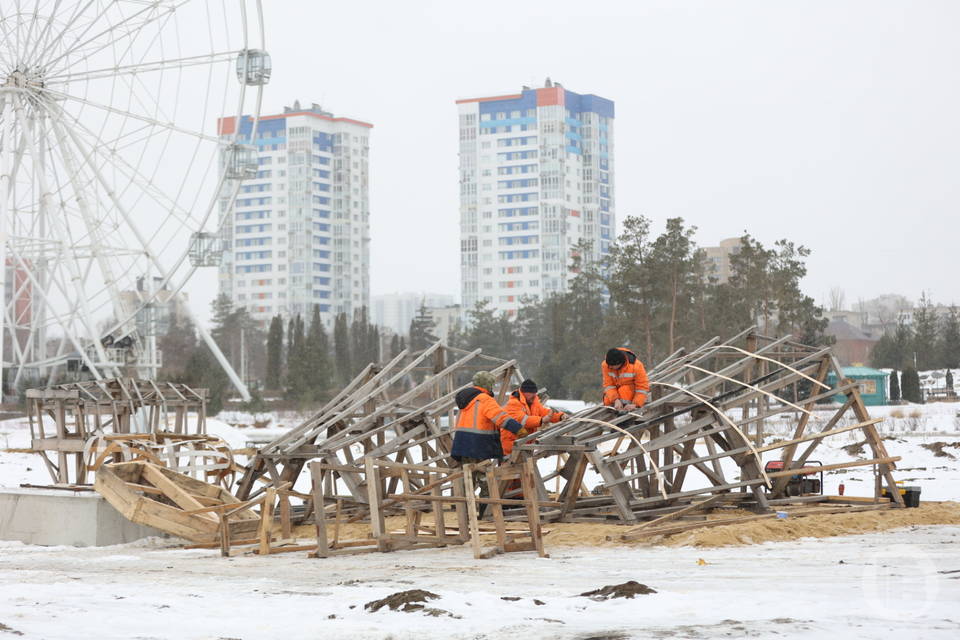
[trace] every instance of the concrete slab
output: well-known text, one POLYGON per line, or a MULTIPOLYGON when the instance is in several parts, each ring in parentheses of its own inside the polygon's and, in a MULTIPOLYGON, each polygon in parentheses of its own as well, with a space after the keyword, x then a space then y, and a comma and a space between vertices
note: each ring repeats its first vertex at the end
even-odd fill
POLYGON ((69 546, 82 547, 121 544, 152 536, 168 536, 159 530, 130 522, 96 492, 58 490, 54 489, 0 488, 0 539, 21 541, 27 544, 50 546, 69 546))

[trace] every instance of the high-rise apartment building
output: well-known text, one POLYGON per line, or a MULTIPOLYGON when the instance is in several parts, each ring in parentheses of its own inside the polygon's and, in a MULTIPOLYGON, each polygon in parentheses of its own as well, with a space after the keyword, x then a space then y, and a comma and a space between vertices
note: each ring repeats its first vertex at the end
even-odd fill
POLYGON ((608 252, 615 228, 614 172, 614 102, 595 95, 574 93, 548 80, 544 88, 525 88, 517 94, 459 100, 461 265, 462 308, 468 311, 481 301, 487 301, 492 308, 514 315, 524 295, 544 297, 564 291, 573 275, 569 267, 576 247, 583 240, 589 244, 587 258, 597 260, 608 252))
MULTIPOLYGON (((337 313, 353 311, 369 304, 369 136, 372 124, 331 114, 315 104, 305 109, 296 103, 281 114, 262 116, 251 141, 251 119, 243 117, 239 124, 243 147, 227 151, 222 170, 247 174, 231 211, 225 197, 220 214, 229 216, 222 226, 223 252, 219 275, 220 291, 230 296, 236 307, 245 306, 253 318, 265 323, 275 314, 291 315, 302 314, 308 319, 316 303, 327 325, 337 313)), ((225 118, 219 122, 221 136, 233 134, 237 126, 236 118, 225 118)))

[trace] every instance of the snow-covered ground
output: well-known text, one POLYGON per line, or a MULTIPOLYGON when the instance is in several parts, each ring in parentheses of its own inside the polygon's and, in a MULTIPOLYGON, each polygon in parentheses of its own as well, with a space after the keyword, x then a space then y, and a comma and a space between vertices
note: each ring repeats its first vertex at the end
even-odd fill
POLYGON ((40 548, 0 542, 0 623, 28 638, 71 639, 80 637, 201 639, 334 638, 724 638, 957 638, 960 634, 960 526, 916 527, 871 535, 716 549, 670 548, 552 548, 549 560, 523 552, 477 562, 466 547, 353 556, 316 560, 299 554, 222 559, 213 551, 168 549, 156 540, 109 548, 40 548), (444 612, 435 617, 422 612, 366 611, 363 604, 408 589, 424 589, 441 597, 425 605, 444 612), (641 582, 658 592, 630 599, 592 600, 577 594, 630 580, 641 582))
MULTIPOLYGON (((309 560, 302 553, 223 559, 214 551, 177 549, 172 542, 153 539, 127 545, 97 548, 34 547, 0 541, 0 634, 20 632, 24 638, 195 638, 200 639, 304 637, 355 638, 674 638, 759 637, 960 638, 960 526, 925 526, 872 534, 711 549, 680 547, 568 547, 548 543, 549 560, 524 552, 476 562, 466 547, 309 560), (366 611, 363 604, 407 589, 424 589, 440 596, 424 605, 446 613, 366 611), (634 579, 658 591, 654 594, 598 602, 577 594, 634 579)), ((922 407, 871 407, 871 415, 887 417, 881 428, 889 454, 903 456, 896 478, 923 487, 922 500, 960 500, 960 436, 955 418, 958 405, 926 405, 922 407)), ((24 420, 0 421, 0 487, 51 482, 37 455, 2 451, 29 447, 29 431, 24 420)), ((870 467, 826 473, 825 492, 834 494, 842 481, 848 495, 871 495, 873 484, 870 467)), ((812 457, 826 464, 870 455, 842 449, 862 439, 852 433, 829 438, 812 457)), ((208 429, 238 448, 263 429, 232 427, 235 415, 209 420, 208 429)), ((788 437, 789 420, 766 439, 788 437)), ((825 413, 815 416, 811 429, 828 418, 825 413)), ((571 403, 563 408, 574 411, 583 406, 571 403)))

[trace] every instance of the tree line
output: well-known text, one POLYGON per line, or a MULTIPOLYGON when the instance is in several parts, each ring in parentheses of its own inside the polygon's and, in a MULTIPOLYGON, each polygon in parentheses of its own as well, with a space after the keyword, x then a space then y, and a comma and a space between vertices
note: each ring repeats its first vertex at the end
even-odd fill
POLYGON ((953 369, 960 368, 960 310, 955 306, 948 307, 945 312, 938 313, 937 308, 927 295, 923 294, 912 315, 912 323, 900 322, 895 330, 882 336, 874 347, 871 356, 871 364, 876 367, 903 370, 911 366, 919 371, 938 369, 953 369))
MULTIPOLYGON (((314 306, 308 319, 299 314, 285 321, 279 314, 272 318, 265 332, 243 307, 234 308, 229 297, 221 294, 214 300, 211 335, 236 372, 244 377, 253 398, 246 408, 253 410, 265 409, 264 397, 281 398, 289 404, 304 406, 324 401, 361 371, 368 363, 380 361, 380 329, 370 322, 367 307, 360 308, 350 320, 345 312, 335 316, 332 337, 327 332, 322 321, 318 304, 314 306)), ((230 380, 206 344, 198 340, 193 325, 183 325, 172 316, 169 331, 158 340, 164 363, 159 374, 161 379, 177 381, 211 390, 208 411, 214 414, 222 410, 225 399, 233 392, 230 380)))
MULTIPOLYGON (((823 311, 799 288, 809 250, 784 239, 768 247, 745 232, 730 259, 731 276, 721 283, 704 251, 695 242, 696 227, 686 225, 681 217, 669 219, 663 232, 655 235, 650 219, 630 215, 606 258, 598 262, 587 260, 589 245, 576 246, 572 253, 573 276, 564 292, 543 299, 525 298, 514 317, 495 312, 488 301, 468 310, 466 324, 453 328, 448 343, 466 349, 482 348, 485 354, 518 361, 521 370, 557 397, 597 400, 600 359, 610 346, 630 346, 648 367, 682 346, 696 346, 715 336, 729 337, 756 323, 765 336, 791 335, 808 344, 825 344, 823 311)), ((394 356, 405 348, 419 350, 436 341, 435 323, 422 303, 405 336, 393 335, 386 353, 380 354, 380 329, 371 323, 365 307, 351 317, 340 313, 334 320, 332 336, 327 334, 316 306, 308 318, 274 316, 265 332, 242 308, 233 308, 228 297, 220 295, 213 303, 213 337, 236 370, 242 350, 256 400, 266 393, 302 405, 326 400, 370 362, 394 356)), ((211 412, 219 411, 230 382, 206 347, 195 338, 192 328, 173 325, 160 344, 166 364, 160 375, 211 389, 211 412)))
POLYGON ((784 239, 768 247, 745 232, 730 259, 731 276, 721 283, 703 250, 695 242, 696 227, 685 225, 683 218, 668 218, 664 232, 654 235, 650 219, 632 215, 624 220, 624 231, 611 246, 610 254, 600 262, 586 261, 587 246, 575 247, 573 262, 575 274, 566 291, 543 300, 525 298, 514 319, 494 312, 485 301, 468 311, 468 323, 449 338, 454 345, 469 349, 480 347, 489 355, 517 359, 524 374, 532 377, 555 397, 597 400, 599 396, 599 363, 608 347, 629 346, 649 368, 681 347, 697 346, 715 336, 729 337, 756 323, 762 334, 772 336, 792 335, 806 344, 828 344, 831 340, 822 334, 827 324, 820 307, 799 288, 809 250, 784 239))

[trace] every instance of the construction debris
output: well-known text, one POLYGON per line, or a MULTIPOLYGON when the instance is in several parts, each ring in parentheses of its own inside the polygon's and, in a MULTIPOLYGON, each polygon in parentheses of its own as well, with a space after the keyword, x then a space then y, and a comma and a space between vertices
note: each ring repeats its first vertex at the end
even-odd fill
POLYGON ((228 548, 230 539, 249 538, 257 534, 261 528, 261 518, 250 511, 253 506, 262 506, 264 499, 242 503, 226 490, 148 462, 128 462, 103 465, 96 473, 94 488, 115 508, 128 519, 195 542, 208 543, 226 539, 228 548))
MULTIPOLYGON (((224 556, 245 547, 262 554, 305 550, 313 557, 470 544, 477 559, 513 551, 536 551, 544 557, 542 522, 604 522, 632 524, 618 539, 632 541, 755 520, 902 507, 903 499, 891 474, 898 459, 888 454, 854 382, 845 379, 828 349, 760 335, 753 328, 725 341, 715 339, 689 352, 679 350, 649 371, 652 394, 642 411, 619 412, 607 406, 593 406, 516 441, 512 454, 500 464, 461 465, 450 457, 456 395, 480 368, 496 375, 495 395, 500 403, 522 380, 515 362, 496 359, 437 343, 418 353, 403 352, 384 365, 370 365, 314 416, 262 448, 243 471, 235 499, 211 484, 176 482, 179 492, 149 481, 158 477, 187 477, 146 462, 103 465, 98 473, 98 486, 113 478, 113 493, 126 501, 124 513, 167 507, 161 516, 189 530, 188 538, 211 545, 218 541, 224 556), (840 504, 823 495, 821 481, 805 480, 825 471, 866 465, 875 469, 874 498, 840 504), (810 459, 823 438, 859 431, 868 458, 824 465, 810 459), (790 438, 764 445, 767 421, 793 419, 790 438), (818 403, 830 408, 829 418, 812 431, 810 418, 818 403), (309 493, 293 490, 308 463, 311 476, 309 493), (483 477, 488 491, 477 497, 475 481, 483 477), (479 515, 485 512, 493 527, 481 530, 479 515), (831 371, 841 380, 833 389, 825 383, 831 371), (491 532, 494 546, 484 548, 480 539, 491 532), (761 457, 772 452, 780 459, 764 465, 761 457), (737 510, 735 517, 715 517, 710 513, 737 510), (117 469, 137 469, 120 478, 117 469), (357 524, 370 525, 357 536, 357 524), (885 489, 893 500, 879 497, 885 489)), ((97 464, 111 451, 109 444, 98 448, 97 464)), ((159 516, 147 524, 163 529, 159 516)))
MULTIPOLYGON (((115 378, 57 385, 53 387, 27 390, 27 410, 31 433, 32 449, 41 456, 54 482, 60 485, 88 485, 88 472, 93 471, 108 457, 115 460, 136 459, 130 452, 131 447, 146 451, 148 442, 140 436, 147 434, 170 434, 179 436, 175 451, 168 450, 168 459, 212 457, 218 460, 185 465, 174 464, 178 469, 210 464, 197 471, 219 471, 233 467, 232 456, 225 455, 222 444, 211 439, 189 438, 206 434, 206 389, 193 389, 186 385, 129 378, 115 378), (102 438, 123 434, 127 439, 106 443, 102 438), (53 433, 48 433, 49 421, 53 421, 53 433), (210 446, 196 447, 201 442, 210 446)), ((152 444, 172 445, 174 441, 169 436, 152 439, 152 444)))

